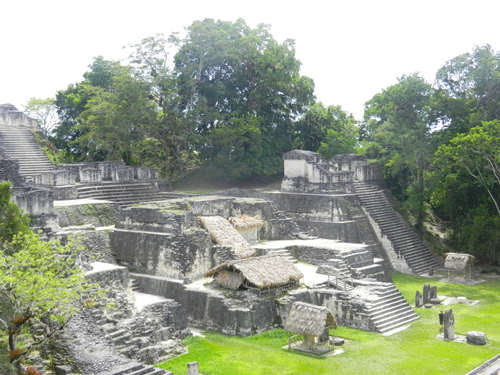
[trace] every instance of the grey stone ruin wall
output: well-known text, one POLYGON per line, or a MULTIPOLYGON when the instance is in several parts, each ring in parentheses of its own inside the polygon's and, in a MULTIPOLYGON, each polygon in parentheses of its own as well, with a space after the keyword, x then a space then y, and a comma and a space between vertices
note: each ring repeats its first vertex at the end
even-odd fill
POLYGON ((117 204, 109 203, 101 203, 99 204, 85 204, 79 205, 54 207, 54 212, 59 218, 59 223, 61 227, 88 225, 99 227, 110 226, 116 223, 119 208, 117 204))
POLYGON ((23 112, 18 110, 14 105, 10 104, 0 104, 0 125, 5 126, 22 126, 38 128, 39 126, 37 120, 30 117, 24 114, 23 112))
MULTIPOLYGON (((14 160, 0 159, 0 182, 11 182, 15 186, 23 186, 26 182, 25 178, 21 175, 20 171, 19 160, 14 160)), ((2 157, 0 149, 0 158, 2 157)))
POLYGON ((287 192, 297 192, 313 194, 318 194, 325 193, 329 194, 354 193, 353 182, 380 180, 383 178, 379 164, 368 163, 365 157, 353 154, 336 155, 332 160, 324 160, 320 154, 311 151, 293 150, 284 154, 285 166, 285 175, 282 181, 282 186, 281 190, 287 192))
POLYGON ((50 190, 37 187, 38 188, 30 187, 15 187, 12 191, 13 197, 16 203, 20 208, 33 215, 53 214, 53 194, 50 190))
POLYGON ((219 332, 230 335, 248 336, 259 333, 275 327, 275 320, 277 316, 277 306, 273 296, 261 298, 254 294, 248 304, 240 300, 237 307, 221 293, 208 293, 194 288, 190 289, 189 285, 185 285, 181 281, 155 276, 131 273, 132 277, 136 279, 143 292, 173 299, 180 303, 186 311, 190 326, 219 332))
POLYGON ((115 231, 110 234, 111 249, 119 264, 125 265, 133 272, 169 277, 179 279, 188 278, 192 279, 197 278, 215 265, 212 250, 212 241, 207 232, 199 228, 192 228, 174 235, 167 235, 154 233, 121 232, 115 231))
POLYGON ((194 279, 201 276, 210 269, 220 264, 222 260, 218 246, 214 245, 208 232, 202 229, 197 217, 216 215, 226 218, 243 215, 258 216, 266 223, 260 231, 260 239, 267 239, 281 233, 280 220, 273 217, 273 211, 270 203, 261 199, 251 198, 210 196, 173 200, 163 205, 146 204, 120 211, 115 231, 110 234, 112 251, 119 264, 126 265, 132 272, 143 273, 179 279, 194 279))
POLYGON ((110 237, 108 231, 84 230, 76 230, 62 233, 57 233, 53 236, 60 239, 63 244, 67 244, 70 240, 72 244, 80 248, 78 259, 84 269, 88 269, 88 265, 92 262, 100 262, 112 264, 116 264, 116 260, 110 250, 110 237))
POLYGON ((295 301, 300 301, 328 307, 332 312, 338 324, 354 328, 370 331, 376 330, 368 316, 363 312, 366 307, 363 301, 356 300, 343 291, 330 289, 318 290, 299 289, 290 291, 288 295, 277 298, 273 296, 260 297, 250 292, 237 292, 241 296, 236 300, 231 300, 219 292, 210 292, 202 291, 184 284, 180 281, 154 276, 138 274, 130 274, 137 281, 143 292, 174 299, 184 307, 188 317, 190 326, 219 332, 230 335, 248 336, 278 327, 283 327, 291 305, 295 301))

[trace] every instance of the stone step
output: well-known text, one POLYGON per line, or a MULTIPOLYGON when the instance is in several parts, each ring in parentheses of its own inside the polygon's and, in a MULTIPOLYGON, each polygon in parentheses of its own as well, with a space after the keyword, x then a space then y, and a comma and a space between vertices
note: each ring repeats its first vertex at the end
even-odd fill
POLYGON ((383 333, 391 330, 419 319, 419 317, 416 313, 415 315, 400 316, 400 317, 384 323, 377 325, 377 330, 379 333, 383 333))
POLYGON ((374 323, 378 324, 378 323, 387 321, 387 319, 393 319, 399 315, 408 313, 411 310, 412 313, 414 313, 411 309, 411 307, 409 311, 407 302, 403 300, 396 305, 387 306, 387 308, 383 310, 379 310, 375 312, 369 310, 368 315, 374 323))
POLYGON ((378 272, 381 270, 382 266, 379 264, 370 264, 365 266, 359 267, 351 267, 354 269, 358 272, 359 272, 365 275, 369 275, 373 273, 378 272))

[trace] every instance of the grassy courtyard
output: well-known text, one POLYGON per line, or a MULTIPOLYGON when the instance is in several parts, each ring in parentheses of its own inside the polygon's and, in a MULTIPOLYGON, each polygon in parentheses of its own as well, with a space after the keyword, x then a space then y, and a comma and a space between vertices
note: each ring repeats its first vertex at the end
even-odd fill
POLYGON ((441 308, 452 308, 455 316, 455 334, 464 335, 469 331, 480 331, 485 332, 490 343, 485 346, 476 346, 455 342, 446 342, 435 338, 439 334, 438 309, 416 309, 420 319, 412 323, 409 328, 389 336, 342 327, 334 331, 334 335, 346 339, 343 353, 323 358, 289 351, 281 348, 287 343, 288 332, 280 329, 266 332, 249 338, 231 337, 207 331, 204 338, 192 336, 186 340, 189 348, 189 353, 158 365, 172 372, 176 375, 186 374, 186 364, 194 361, 198 362, 200 372, 206 375, 311 374, 340 374, 344 375, 373 374, 432 374, 463 375, 500 352, 500 277, 485 278, 486 282, 473 286, 443 283, 432 279, 396 273, 393 277, 393 281, 408 301, 413 305, 416 290, 422 291, 425 283, 437 286, 438 295, 450 297, 464 296, 471 300, 481 301, 474 305, 455 304, 441 308))

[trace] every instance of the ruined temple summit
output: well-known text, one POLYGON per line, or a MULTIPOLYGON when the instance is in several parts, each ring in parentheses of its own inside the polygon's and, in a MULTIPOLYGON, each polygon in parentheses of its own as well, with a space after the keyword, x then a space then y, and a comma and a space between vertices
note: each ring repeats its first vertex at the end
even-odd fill
MULTIPOLYGON (((315 152, 294 150, 284 154, 284 176, 281 189, 264 191, 234 189, 206 195, 186 195, 172 192, 168 181, 158 179, 155 171, 141 167, 130 167, 121 162, 87 163, 52 165, 41 152, 33 134, 39 134, 36 122, 9 105, 0 107, 0 181, 12 181, 15 201, 34 217, 36 226, 42 229, 47 238, 64 238, 73 234, 84 248, 80 257, 86 261, 89 277, 115 291, 119 304, 114 314, 97 310, 92 315, 79 317, 68 329, 75 335, 82 334, 79 325, 96 325, 118 352, 113 368, 105 368, 104 362, 73 342, 72 365, 84 373, 119 374, 125 368, 157 363, 173 354, 172 344, 187 335, 190 327, 246 337, 276 327, 292 326, 295 331, 315 336, 324 326, 310 332, 287 320, 293 306, 305 306, 319 316, 327 316, 335 324, 382 333, 410 324, 419 317, 390 280, 393 271, 424 275, 441 266, 423 242, 390 204, 391 194, 385 189, 379 165, 357 155, 338 155, 327 161, 315 152), (146 317, 155 328, 151 330, 139 317, 146 317), (90 361, 104 367, 90 371, 90 361)), ((100 340, 94 345, 106 347, 100 340)))

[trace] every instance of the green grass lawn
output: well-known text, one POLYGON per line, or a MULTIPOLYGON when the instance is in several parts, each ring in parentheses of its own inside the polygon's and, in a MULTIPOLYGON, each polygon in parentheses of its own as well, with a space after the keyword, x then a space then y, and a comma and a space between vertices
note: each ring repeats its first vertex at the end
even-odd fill
POLYGON ((158 366, 171 371, 176 375, 186 374, 187 363, 197 361, 200 372, 207 375, 286 374, 340 374, 345 375, 374 374, 427 374, 463 375, 500 352, 500 278, 490 278, 487 282, 473 286, 442 283, 432 279, 402 274, 393 275, 393 281, 408 301, 413 305, 416 290, 422 291, 425 283, 437 286, 438 295, 454 297, 462 296, 481 302, 475 305, 451 305, 444 308, 452 308, 455 318, 455 334, 462 335, 474 330, 485 332, 490 342, 484 347, 439 340, 435 337, 439 333, 438 310, 416 309, 420 319, 412 323, 408 329, 389 336, 342 327, 334 331, 334 335, 345 338, 347 342, 343 347, 344 353, 324 358, 292 352, 282 348, 287 342, 288 333, 281 329, 269 331, 249 338, 231 337, 211 332, 205 333, 206 338, 192 337, 185 340, 189 348, 189 353, 163 363, 158 366))

